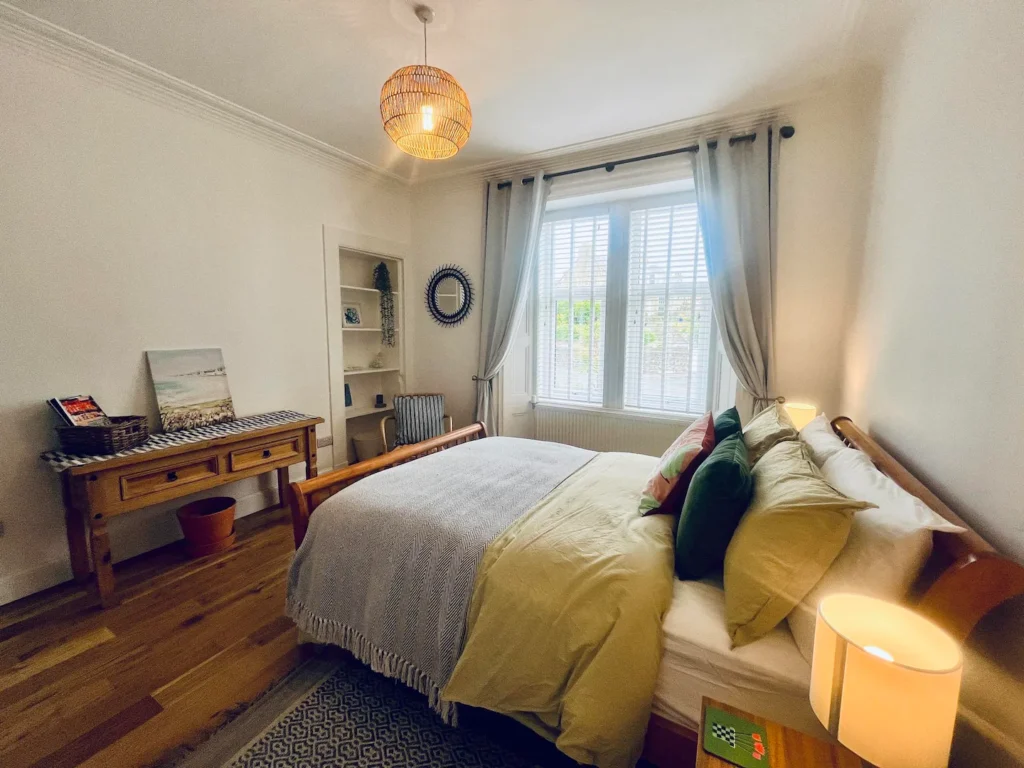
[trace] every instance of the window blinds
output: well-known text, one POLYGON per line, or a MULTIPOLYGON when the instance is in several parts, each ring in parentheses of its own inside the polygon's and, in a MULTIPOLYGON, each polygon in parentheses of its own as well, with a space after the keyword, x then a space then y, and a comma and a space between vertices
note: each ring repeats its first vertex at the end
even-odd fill
POLYGON ((540 400, 576 403, 620 410, 624 408, 695 415, 707 411, 712 398, 712 378, 718 362, 716 335, 696 202, 692 192, 676 192, 590 205, 549 208, 540 235, 535 291, 536 333, 534 341, 535 397, 540 400))
POLYGON ((696 203, 689 203, 631 210, 629 220, 629 272, 626 334, 624 406, 635 408, 701 414, 707 407, 710 350, 713 316, 696 203))
POLYGON ((603 398, 604 357, 607 268, 609 237, 609 217, 607 212, 546 221, 542 227, 538 251, 537 296, 536 387, 538 397, 549 399, 601 405, 603 398))

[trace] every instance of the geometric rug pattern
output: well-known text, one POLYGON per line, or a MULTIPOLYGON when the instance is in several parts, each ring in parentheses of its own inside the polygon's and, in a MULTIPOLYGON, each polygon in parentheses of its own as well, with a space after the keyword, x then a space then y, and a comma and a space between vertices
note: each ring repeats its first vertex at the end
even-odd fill
POLYGON ((231 768, 321 768, 327 766, 342 768, 526 768, 575 765, 550 744, 510 721, 504 721, 517 730, 512 741, 473 726, 471 721, 456 728, 445 725, 429 707, 426 698, 400 683, 377 674, 353 660, 345 660, 336 671, 246 747, 230 764, 231 768))

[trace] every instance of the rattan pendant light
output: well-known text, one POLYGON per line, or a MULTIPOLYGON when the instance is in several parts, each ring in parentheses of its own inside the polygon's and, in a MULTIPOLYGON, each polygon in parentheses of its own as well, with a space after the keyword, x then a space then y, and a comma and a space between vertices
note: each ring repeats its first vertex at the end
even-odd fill
POLYGON ((470 104, 465 91, 451 74, 439 68, 426 65, 426 25, 434 19, 434 11, 427 6, 419 5, 414 10, 424 27, 424 64, 403 67, 395 71, 382 87, 380 102, 381 115, 385 131, 402 151, 419 158, 434 160, 448 158, 456 154, 467 142, 472 124, 470 104))

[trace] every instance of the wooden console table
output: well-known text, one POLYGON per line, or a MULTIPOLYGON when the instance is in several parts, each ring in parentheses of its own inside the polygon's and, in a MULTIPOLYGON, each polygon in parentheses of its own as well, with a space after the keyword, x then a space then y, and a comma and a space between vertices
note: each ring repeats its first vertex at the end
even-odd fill
POLYGON ((107 521, 111 517, 260 474, 276 470, 281 504, 287 506, 288 466, 305 461, 307 479, 317 476, 315 427, 324 419, 284 411, 241 419, 221 425, 152 436, 143 446, 109 456, 72 456, 54 450, 41 455, 61 475, 71 564, 76 581, 83 582, 90 578, 90 549, 100 602, 105 607, 116 603, 107 521))

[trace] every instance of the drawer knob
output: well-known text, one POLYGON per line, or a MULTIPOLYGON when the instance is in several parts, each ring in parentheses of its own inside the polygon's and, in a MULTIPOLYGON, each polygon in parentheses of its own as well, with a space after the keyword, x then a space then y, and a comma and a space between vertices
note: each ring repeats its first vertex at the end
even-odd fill
POLYGON ((271 450, 269 449, 264 449, 262 453, 263 458, 270 458, 271 456, 271 450))
POLYGON ((167 473, 167 481, 172 482, 176 481, 179 477, 175 471, 171 471, 167 473))

